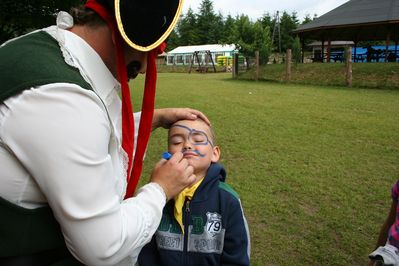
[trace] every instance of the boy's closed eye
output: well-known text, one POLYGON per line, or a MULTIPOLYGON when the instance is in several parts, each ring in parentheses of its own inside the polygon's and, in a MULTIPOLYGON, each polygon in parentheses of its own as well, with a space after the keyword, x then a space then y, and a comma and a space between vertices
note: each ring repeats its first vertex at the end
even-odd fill
POLYGON ((178 145, 184 142, 184 138, 180 136, 174 136, 170 138, 169 143, 171 145, 178 145))
POLYGON ((207 142, 207 138, 206 137, 203 133, 199 132, 194 132, 191 134, 191 138, 193 142, 198 143, 203 143, 207 142))

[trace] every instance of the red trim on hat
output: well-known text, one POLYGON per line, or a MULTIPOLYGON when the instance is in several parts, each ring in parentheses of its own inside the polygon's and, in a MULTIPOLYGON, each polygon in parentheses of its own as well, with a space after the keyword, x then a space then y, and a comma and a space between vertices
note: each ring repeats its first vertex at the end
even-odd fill
POLYGON ((142 105, 142 110, 138 135, 137 146, 133 163, 134 137, 134 118, 132 108, 127 72, 125 63, 123 46, 124 42, 117 28, 116 21, 114 17, 110 15, 108 10, 94 0, 88 0, 85 6, 97 12, 107 23, 115 35, 118 77, 121 84, 122 92, 122 147, 128 155, 129 160, 127 172, 127 186, 125 199, 133 196, 141 174, 144 154, 148 143, 152 127, 152 122, 154 110, 154 104, 156 85, 156 57, 159 51, 164 50, 166 44, 163 44, 157 49, 148 52, 146 76, 144 94, 142 105))

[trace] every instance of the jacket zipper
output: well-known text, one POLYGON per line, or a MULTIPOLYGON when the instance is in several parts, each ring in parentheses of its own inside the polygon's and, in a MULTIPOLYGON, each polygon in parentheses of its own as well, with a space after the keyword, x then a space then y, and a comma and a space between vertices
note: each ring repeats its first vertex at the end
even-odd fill
POLYGON ((183 221, 184 227, 184 253, 183 251, 184 257, 183 261, 184 261, 183 265, 189 265, 188 256, 188 237, 189 231, 188 233, 189 228, 189 224, 190 206, 190 200, 186 200, 185 203, 185 208, 183 221))

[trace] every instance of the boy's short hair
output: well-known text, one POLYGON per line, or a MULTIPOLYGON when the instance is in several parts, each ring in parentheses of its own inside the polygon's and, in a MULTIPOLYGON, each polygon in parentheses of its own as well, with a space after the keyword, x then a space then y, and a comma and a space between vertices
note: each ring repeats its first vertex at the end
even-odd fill
POLYGON ((216 135, 214 130, 212 126, 212 125, 207 124, 203 119, 199 118, 201 120, 208 126, 210 132, 210 136, 208 137, 210 137, 213 144, 214 145, 216 145, 216 135))

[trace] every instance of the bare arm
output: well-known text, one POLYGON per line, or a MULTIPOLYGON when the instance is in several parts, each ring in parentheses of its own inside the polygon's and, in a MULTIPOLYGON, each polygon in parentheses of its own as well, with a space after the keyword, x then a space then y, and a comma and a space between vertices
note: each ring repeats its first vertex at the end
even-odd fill
MULTIPOLYGON (((389 229, 392 225, 394 222, 396 217, 397 201, 398 200, 392 200, 391 208, 389 213, 385 221, 380 230, 379 236, 377 241, 375 249, 376 249, 380 246, 384 246, 387 240, 388 236, 389 229)), ((371 261, 368 264, 368 266, 373 266, 375 262, 371 261)))
MULTIPOLYGON (((378 237, 377 243, 374 249, 376 249, 381 246, 385 246, 386 241, 387 243, 389 229, 395 221, 396 217, 396 209, 398 205, 398 201, 396 200, 392 200, 391 209, 389 212, 388 216, 385 221, 383 225, 381 226, 380 233, 378 237)), ((372 266, 374 265, 374 261, 370 260, 367 266, 372 266)))
POLYGON ((389 229, 394 222, 396 217, 397 201, 398 200, 393 200, 391 206, 391 208, 389 214, 380 230, 380 231, 377 243, 376 248, 380 246, 384 246, 386 242, 388 237, 388 233, 389 229))

